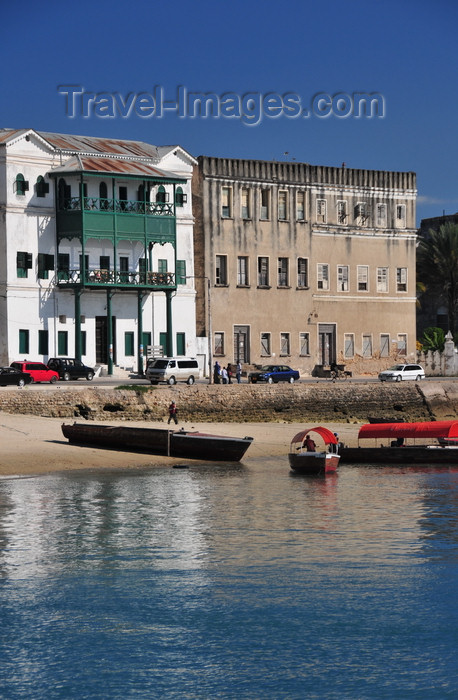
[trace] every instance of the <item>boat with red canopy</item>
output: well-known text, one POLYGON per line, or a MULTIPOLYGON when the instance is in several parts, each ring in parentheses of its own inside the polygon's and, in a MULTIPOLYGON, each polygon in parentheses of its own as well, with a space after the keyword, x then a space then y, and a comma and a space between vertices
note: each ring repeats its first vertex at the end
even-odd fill
POLYGON ((337 436, 332 431, 324 427, 318 426, 310 429, 303 430, 295 435, 291 442, 290 451, 288 455, 289 463, 292 470, 297 473, 312 475, 337 471, 340 457, 337 452, 339 444, 337 436), (329 450, 312 451, 306 447, 306 443, 310 443, 306 440, 310 433, 318 434, 329 450))
POLYGON ((358 447, 341 447, 340 454, 342 463, 413 464, 458 464, 458 421, 454 420, 444 421, 409 423, 372 423, 361 426, 358 437, 358 447), (375 444, 371 446, 359 444, 360 439, 374 439, 375 444), (388 440, 385 444, 377 441, 388 440))

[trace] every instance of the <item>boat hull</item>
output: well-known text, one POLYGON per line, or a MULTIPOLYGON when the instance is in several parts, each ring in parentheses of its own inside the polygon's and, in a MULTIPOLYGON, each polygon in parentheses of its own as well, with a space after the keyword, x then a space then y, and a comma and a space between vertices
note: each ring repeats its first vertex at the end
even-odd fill
POLYGON ((250 437, 240 438, 221 436, 183 430, 173 431, 165 429, 145 428, 74 423, 73 425, 62 425, 62 433, 71 443, 89 445, 103 448, 144 452, 150 454, 213 461, 240 461, 254 439, 250 437))
POLYGON ((298 452, 288 454, 289 462, 291 469, 297 473, 313 475, 331 472, 335 472, 338 466, 340 457, 339 455, 325 452, 298 452))
POLYGON ((453 464, 458 466, 458 447, 437 446, 433 445, 429 446, 423 446, 381 447, 341 447, 340 452, 341 462, 346 464, 350 463, 365 464, 407 465, 432 464, 453 464))

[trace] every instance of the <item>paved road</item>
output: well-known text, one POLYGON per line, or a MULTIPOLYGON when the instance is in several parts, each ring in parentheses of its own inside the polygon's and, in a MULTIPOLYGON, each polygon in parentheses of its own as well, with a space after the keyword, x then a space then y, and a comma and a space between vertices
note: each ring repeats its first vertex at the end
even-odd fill
MULTIPOLYGON (((136 375, 129 377, 97 377, 91 382, 81 379, 67 382, 61 381, 56 384, 32 384, 25 387, 29 391, 55 390, 58 387, 62 387, 80 390, 90 387, 98 387, 110 389, 127 385, 137 384, 147 386, 151 385, 149 381, 136 375)), ((347 380, 337 380, 336 385, 379 383, 378 377, 354 377, 347 380)), ((314 378, 306 378, 300 380, 300 384, 324 384, 331 385, 332 381, 328 379, 314 378)), ((424 381, 456 381, 458 378, 454 377, 427 377, 424 381)), ((19 387, 13 386, 0 387, 0 391, 17 391, 19 387)), ((196 382, 199 385, 208 385, 208 379, 201 379, 196 382)), ((167 387, 169 385, 161 384, 155 388, 167 387)), ((246 378, 241 384, 247 384, 246 378)), ((257 386, 263 386, 262 383, 257 386)))

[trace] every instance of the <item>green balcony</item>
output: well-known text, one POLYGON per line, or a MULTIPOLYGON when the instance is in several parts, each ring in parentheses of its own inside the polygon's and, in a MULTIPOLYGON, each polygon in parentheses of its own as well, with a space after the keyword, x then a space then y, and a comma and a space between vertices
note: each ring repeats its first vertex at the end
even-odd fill
POLYGON ((164 244, 168 242, 175 246, 176 230, 176 222, 173 204, 166 202, 154 202, 88 197, 69 197, 59 203, 56 220, 57 228, 57 240, 76 238, 80 240, 92 238, 97 239, 121 240, 149 242, 164 244))
POLYGON ((176 287, 174 273, 146 272, 138 272, 118 271, 102 269, 84 271, 84 275, 81 270, 58 269, 56 277, 57 285, 61 288, 70 288, 81 287, 97 289, 120 289, 127 290, 144 289, 150 291, 161 291, 174 290, 176 287))

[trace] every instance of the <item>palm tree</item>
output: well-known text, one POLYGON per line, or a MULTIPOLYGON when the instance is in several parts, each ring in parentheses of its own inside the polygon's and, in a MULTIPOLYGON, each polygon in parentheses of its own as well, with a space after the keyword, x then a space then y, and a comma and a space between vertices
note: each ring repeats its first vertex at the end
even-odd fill
POLYGON ((420 240, 417 252, 417 277, 419 282, 425 284, 426 290, 438 295, 447 307, 449 329, 454 336, 455 330, 455 321, 458 308, 458 225, 448 222, 440 226, 439 230, 430 229, 428 237, 420 240))

